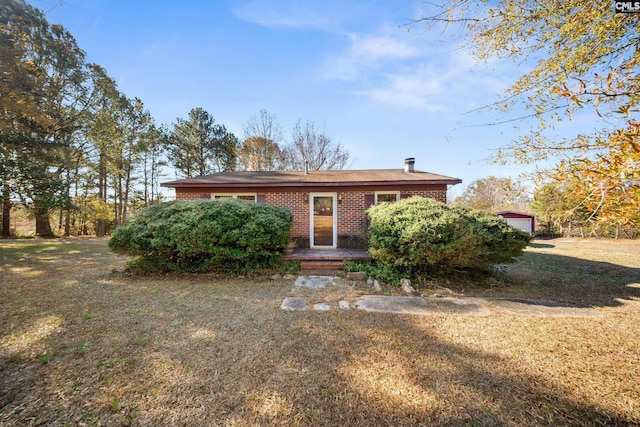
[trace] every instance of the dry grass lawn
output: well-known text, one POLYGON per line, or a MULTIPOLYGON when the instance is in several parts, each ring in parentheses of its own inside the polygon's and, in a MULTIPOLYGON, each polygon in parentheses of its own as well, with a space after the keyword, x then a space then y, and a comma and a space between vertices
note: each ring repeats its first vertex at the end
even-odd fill
POLYGON ((60 239, 53 241, 32 240, 0 241, 0 425, 165 425, 174 426, 337 425, 512 426, 564 425, 640 425, 640 242, 561 240, 537 241, 508 273, 508 280, 491 280, 476 285, 450 283, 451 288, 469 295, 545 298, 598 309, 599 317, 533 317, 498 312, 482 317, 454 315, 409 316, 334 310, 327 312, 283 312, 278 307, 292 289, 292 281, 220 278, 213 275, 133 277, 118 272, 126 260, 110 254, 103 239, 60 239))

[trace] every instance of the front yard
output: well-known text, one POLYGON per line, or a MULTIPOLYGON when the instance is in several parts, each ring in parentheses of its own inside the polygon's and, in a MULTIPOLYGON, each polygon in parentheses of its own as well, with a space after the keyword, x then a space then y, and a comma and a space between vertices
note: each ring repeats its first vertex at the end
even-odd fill
POLYGON ((563 240, 536 241, 516 266, 508 269, 508 282, 490 280, 481 284, 447 283, 452 290, 473 296, 550 299, 600 311, 596 317, 539 317, 500 313, 483 316, 444 314, 416 316, 333 310, 328 312, 282 312, 279 307, 294 281, 230 279, 213 275, 133 277, 118 272, 126 260, 109 253, 104 239, 62 239, 53 241, 32 240, 0 241, 0 425, 366 425, 627 425, 640 423, 640 241, 597 241, 563 240))

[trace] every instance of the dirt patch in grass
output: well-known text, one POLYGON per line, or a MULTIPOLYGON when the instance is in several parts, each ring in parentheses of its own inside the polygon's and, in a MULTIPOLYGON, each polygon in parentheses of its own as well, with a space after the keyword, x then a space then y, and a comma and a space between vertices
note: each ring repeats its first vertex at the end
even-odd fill
MULTIPOLYGON (((552 299, 600 307, 601 316, 590 318, 547 318, 500 314, 478 317, 455 315, 414 316, 334 310, 327 312, 282 312, 278 306, 291 291, 294 281, 228 279, 211 275, 144 277, 129 277, 116 272, 126 260, 108 253, 105 240, 70 239, 50 241, 0 241, 0 425, 439 425, 628 425, 640 423, 640 342, 638 278, 640 245, 632 243, 548 241, 529 249, 519 263, 507 271, 509 281, 465 287, 465 293, 501 297, 552 299)), ((354 299, 360 290, 346 290, 343 295, 319 293, 319 300, 354 299)))

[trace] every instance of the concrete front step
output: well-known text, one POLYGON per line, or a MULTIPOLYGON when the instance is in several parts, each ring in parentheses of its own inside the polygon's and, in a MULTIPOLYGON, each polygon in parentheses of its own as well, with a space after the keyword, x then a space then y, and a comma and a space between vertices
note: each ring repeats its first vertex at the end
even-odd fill
POLYGON ((339 276, 344 274, 344 270, 301 270, 299 275, 310 276, 339 276))
POLYGON ((289 261, 340 261, 349 260, 366 261, 371 260, 371 256, 365 250, 351 249, 342 249, 344 248, 324 250, 326 249, 317 249, 301 248, 295 250, 293 254, 285 255, 282 256, 282 260, 289 261))
POLYGON ((300 262, 300 267, 302 272, 311 270, 315 271, 322 270, 322 271, 327 270, 343 270, 344 261, 314 260, 305 260, 300 262))

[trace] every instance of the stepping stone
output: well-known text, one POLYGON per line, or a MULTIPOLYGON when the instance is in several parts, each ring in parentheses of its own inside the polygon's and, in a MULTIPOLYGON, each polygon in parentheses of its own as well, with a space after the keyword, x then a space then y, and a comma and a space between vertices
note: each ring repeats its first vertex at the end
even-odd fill
POLYGON ((341 300, 343 301, 339 301, 338 305, 340 309, 347 310, 348 310, 351 308, 349 303, 347 301, 341 300))
POLYGON ((283 301, 280 308, 285 311, 303 311, 307 309, 306 301, 302 298, 294 297, 286 297, 283 301))
POLYGON ((318 303, 313 306, 314 310, 321 311, 326 311, 330 310, 330 308, 329 304, 325 303, 318 303))
POLYGON ((405 314, 427 315, 437 313, 478 315, 489 315, 490 311, 487 306, 478 302, 467 299, 441 298, 427 298, 403 296, 392 296, 366 295, 356 302, 356 308, 369 312, 377 312, 405 314))
POLYGON ((299 276, 295 282, 295 287, 305 287, 313 289, 320 289, 324 288, 328 285, 335 285, 334 277, 320 276, 299 276))

